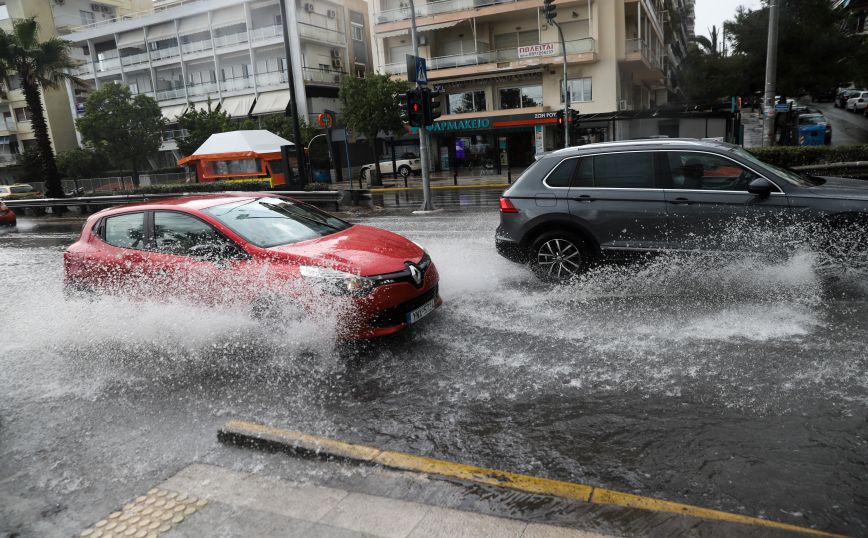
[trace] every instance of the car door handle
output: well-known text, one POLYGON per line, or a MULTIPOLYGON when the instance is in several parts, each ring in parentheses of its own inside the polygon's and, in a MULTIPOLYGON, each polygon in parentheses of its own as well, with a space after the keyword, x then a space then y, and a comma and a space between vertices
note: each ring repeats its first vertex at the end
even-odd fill
POLYGON ((689 205, 693 203, 694 203, 687 198, 681 197, 680 197, 667 201, 671 204, 689 205))
POLYGON ((594 201, 593 197, 589 195, 581 195, 578 197, 571 198, 575 201, 589 202, 594 201))

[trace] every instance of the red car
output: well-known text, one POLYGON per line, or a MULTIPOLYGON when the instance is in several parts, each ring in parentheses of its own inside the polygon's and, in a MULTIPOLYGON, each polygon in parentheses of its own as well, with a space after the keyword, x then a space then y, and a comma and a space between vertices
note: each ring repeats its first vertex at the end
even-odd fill
POLYGON ((0 225, 15 226, 17 221, 16 214, 10 209, 6 205, 3 201, 0 201, 0 225))
POLYGON ((274 312, 273 307, 291 304, 308 317, 334 311, 340 337, 347 339, 373 338, 397 332, 421 319, 443 303, 438 292, 439 274, 426 252, 417 244, 397 234, 369 226, 348 223, 304 203, 267 193, 239 193, 179 197, 103 210, 89 217, 78 240, 64 252, 65 283, 69 289, 154 296, 191 298, 211 304, 243 302, 257 312, 274 312))

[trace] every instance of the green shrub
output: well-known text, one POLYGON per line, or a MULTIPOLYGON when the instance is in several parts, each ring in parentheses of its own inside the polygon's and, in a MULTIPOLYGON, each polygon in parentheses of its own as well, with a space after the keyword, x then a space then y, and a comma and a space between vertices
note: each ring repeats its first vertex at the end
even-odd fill
POLYGON ((153 185, 130 190, 118 191, 111 193, 120 195, 129 194, 149 194, 190 193, 202 193, 232 191, 261 191, 272 190, 268 181, 255 180, 226 182, 222 181, 203 183, 180 183, 153 185))
POLYGON ((785 167, 791 167, 818 164, 859 161, 868 161, 868 145, 850 145, 846 146, 779 146, 763 148, 749 148, 748 150, 764 162, 785 167))

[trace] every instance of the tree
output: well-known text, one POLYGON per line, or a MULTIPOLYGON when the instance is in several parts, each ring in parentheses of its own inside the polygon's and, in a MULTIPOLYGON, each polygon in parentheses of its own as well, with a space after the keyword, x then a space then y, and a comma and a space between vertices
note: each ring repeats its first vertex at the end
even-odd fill
POLYGON ((57 165, 60 173, 73 180, 76 186, 76 191, 78 191, 78 180, 93 177, 106 169, 106 161, 105 156, 91 149, 84 149, 79 148, 58 153, 57 158, 57 165))
POLYGON ((21 176, 25 181, 30 182, 44 181, 43 174, 44 173, 43 160, 41 157, 41 153, 36 145, 27 145, 21 154, 18 159, 18 168, 21 176))
POLYGON ((50 38, 45 41, 39 41, 38 34, 39 26, 34 18, 13 20, 11 33, 0 28, 0 79, 7 80, 12 74, 17 74, 21 81, 21 87, 32 116, 31 122, 42 162, 42 178, 47 184, 46 194, 50 197, 60 197, 64 195, 59 176, 49 135, 42 102, 42 90, 54 88, 68 80, 81 84, 78 79, 69 74, 67 70, 76 66, 69 53, 70 43, 58 38, 50 38))
POLYGON ((344 78, 341 84, 339 95, 343 111, 343 121, 348 127, 367 138, 373 154, 377 174, 370 184, 377 186, 382 185, 380 165, 376 145, 376 137, 380 131, 397 133, 403 131, 403 124, 400 117, 398 95, 408 90, 408 83, 391 79, 390 75, 372 74, 363 78, 349 77, 344 78))
POLYGON ((185 156, 192 155, 212 134, 230 131, 235 129, 229 114, 218 108, 212 108, 210 98, 205 108, 196 109, 193 105, 178 118, 179 127, 188 131, 187 137, 176 139, 180 153, 185 156))
POLYGON ((85 112, 76 121, 76 125, 85 143, 108 156, 109 159, 128 164, 132 171, 134 185, 139 186, 139 172, 147 157, 159 151, 162 140, 162 132, 165 122, 157 102, 152 98, 143 94, 132 96, 127 86, 110 83, 89 95, 85 104, 85 112))
MULTIPOLYGON (((261 128, 269 131, 295 143, 295 138, 292 118, 281 114, 275 114, 261 118, 261 128)), ((299 122, 300 128, 301 144, 306 146, 315 135, 322 134, 322 130, 309 123, 303 118, 299 122)))

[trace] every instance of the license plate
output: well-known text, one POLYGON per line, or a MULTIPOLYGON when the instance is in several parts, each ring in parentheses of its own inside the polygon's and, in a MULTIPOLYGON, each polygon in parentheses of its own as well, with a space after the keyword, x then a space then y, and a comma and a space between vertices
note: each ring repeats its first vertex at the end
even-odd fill
POLYGON ((406 314, 406 320, 407 324, 413 324, 417 322, 429 314, 435 309, 436 305, 436 298, 427 302, 418 308, 406 314))

